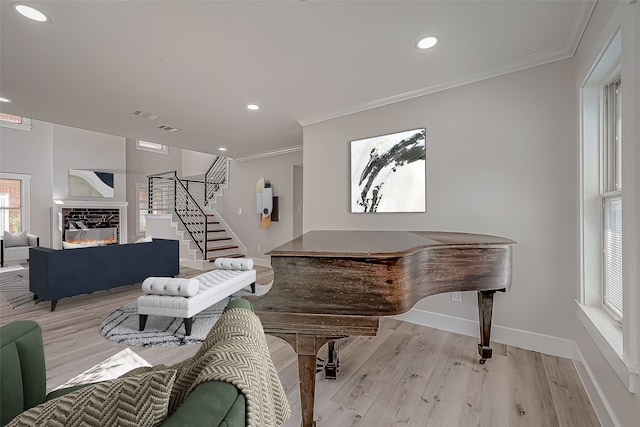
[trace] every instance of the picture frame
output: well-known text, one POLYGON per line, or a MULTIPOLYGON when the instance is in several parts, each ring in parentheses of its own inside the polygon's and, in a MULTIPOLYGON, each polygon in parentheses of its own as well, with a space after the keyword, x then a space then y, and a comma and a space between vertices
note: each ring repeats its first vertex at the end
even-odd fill
POLYGON ((351 177, 351 213, 426 212, 426 128, 419 128, 356 140, 350 141, 351 177))
POLYGON ((69 195, 76 197, 114 198, 114 174, 109 172, 104 172, 84 170, 69 169, 69 195))

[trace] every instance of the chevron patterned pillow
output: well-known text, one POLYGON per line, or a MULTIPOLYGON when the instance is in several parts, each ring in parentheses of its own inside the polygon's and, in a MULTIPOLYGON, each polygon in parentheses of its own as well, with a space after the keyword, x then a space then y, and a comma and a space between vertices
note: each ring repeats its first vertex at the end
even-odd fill
POLYGON ((176 374, 175 370, 168 369, 161 371, 155 371, 94 384, 41 404, 24 412, 12 420, 7 426, 14 427, 40 426, 44 425, 54 427, 87 426, 118 426, 123 427, 158 426, 167 416, 169 398, 176 374))

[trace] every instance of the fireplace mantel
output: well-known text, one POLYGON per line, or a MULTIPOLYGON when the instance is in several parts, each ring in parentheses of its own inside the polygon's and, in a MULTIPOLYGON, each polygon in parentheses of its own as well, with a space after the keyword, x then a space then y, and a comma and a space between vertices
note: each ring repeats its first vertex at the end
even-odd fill
POLYGON ((97 200, 54 200, 54 204, 62 208, 63 207, 97 208, 110 207, 128 207, 128 202, 107 201, 97 200))

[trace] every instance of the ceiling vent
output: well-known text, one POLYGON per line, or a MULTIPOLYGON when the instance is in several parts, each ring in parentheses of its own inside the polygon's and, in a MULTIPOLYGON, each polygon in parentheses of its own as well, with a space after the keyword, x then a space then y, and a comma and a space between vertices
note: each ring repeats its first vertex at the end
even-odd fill
POLYGON ((178 128, 176 128, 164 125, 161 125, 157 126, 157 130, 158 129, 170 132, 175 132, 181 130, 178 128))

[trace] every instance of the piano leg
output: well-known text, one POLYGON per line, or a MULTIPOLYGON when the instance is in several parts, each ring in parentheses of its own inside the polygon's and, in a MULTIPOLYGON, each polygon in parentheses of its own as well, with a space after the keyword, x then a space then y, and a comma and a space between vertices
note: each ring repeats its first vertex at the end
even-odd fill
POLYGON ((315 426, 314 415, 315 379, 316 380, 316 354, 298 354, 298 362, 300 385, 300 391, 302 415, 302 427, 315 426))
POLYGON ((298 358, 299 381, 302 416, 302 427, 313 427, 316 425, 314 419, 314 414, 317 356, 318 351, 326 342, 345 336, 325 336, 298 334, 276 333, 272 334, 281 338, 291 345, 297 354, 298 358))
POLYGON ((492 349, 490 346, 490 339, 492 319, 493 297, 496 291, 492 290, 490 291, 478 291, 478 305, 479 315, 480 337, 480 342, 478 346, 480 357, 479 363, 484 364, 488 358, 492 358, 492 349))

